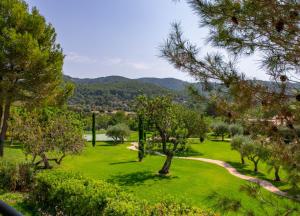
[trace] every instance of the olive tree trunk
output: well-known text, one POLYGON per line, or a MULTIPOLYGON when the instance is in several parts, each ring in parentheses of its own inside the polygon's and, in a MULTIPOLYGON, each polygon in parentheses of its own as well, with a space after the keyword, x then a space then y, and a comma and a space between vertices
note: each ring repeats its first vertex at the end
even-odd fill
POLYGON ((279 174, 279 172, 280 166, 274 166, 275 172, 275 181, 281 181, 279 174))
POLYGON ((169 172, 169 171, 173 157, 173 153, 168 153, 166 156, 166 160, 162 168, 159 172, 159 174, 164 175, 168 174, 169 172))

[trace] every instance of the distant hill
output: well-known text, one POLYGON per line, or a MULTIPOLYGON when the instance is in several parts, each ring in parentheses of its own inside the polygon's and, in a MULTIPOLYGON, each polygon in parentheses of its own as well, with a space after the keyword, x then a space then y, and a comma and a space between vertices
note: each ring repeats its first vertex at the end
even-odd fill
POLYGON ((137 96, 143 94, 149 96, 169 95, 179 102, 183 102, 188 99, 184 88, 188 85, 188 83, 180 80, 169 78, 165 79, 153 78, 149 78, 131 79, 119 76, 111 76, 92 79, 87 79, 73 78, 69 76, 65 76, 64 79, 74 83, 76 87, 73 97, 70 98, 69 105, 88 111, 93 105, 99 110, 118 110, 120 109, 128 111, 132 110, 132 102, 137 96))
POLYGON ((185 90, 187 86, 191 85, 191 83, 183 81, 178 79, 170 78, 140 78, 136 80, 138 80, 142 82, 147 83, 154 84, 168 89, 176 91, 183 91, 185 90))
MULTIPOLYGON (((182 103, 187 103, 189 99, 187 91, 188 86, 195 86, 202 95, 207 95, 208 91, 204 89, 202 83, 191 83, 177 79, 171 78, 145 78, 131 79, 120 76, 110 76, 91 79, 85 78, 86 79, 74 78, 69 76, 65 76, 64 79, 74 83, 76 87, 73 97, 70 98, 69 105, 73 106, 82 110, 90 111, 91 107, 95 107, 99 110, 119 110, 132 111, 132 102, 137 96, 143 94, 149 96, 169 95, 173 97, 175 101, 182 103)), ((261 83, 269 88, 275 88, 279 87, 273 82, 256 80, 255 82, 261 83)), ((223 85, 216 83, 209 83, 210 87, 210 90, 223 89, 223 85)), ((293 89, 300 89, 300 85, 289 83, 288 88, 293 89)))

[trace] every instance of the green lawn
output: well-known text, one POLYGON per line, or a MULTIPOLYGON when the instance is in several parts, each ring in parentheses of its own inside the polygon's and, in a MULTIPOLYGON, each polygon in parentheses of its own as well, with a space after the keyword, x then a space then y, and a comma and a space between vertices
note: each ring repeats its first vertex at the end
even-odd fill
MULTIPOLYGON (((142 163, 137 162, 137 153, 125 148, 130 144, 114 145, 107 143, 98 143, 95 148, 88 146, 83 153, 79 156, 68 157, 59 169, 77 171, 94 178, 103 179, 109 182, 119 184, 140 198, 148 200, 152 202, 157 202, 165 197, 172 196, 203 208, 213 208, 216 203, 216 199, 209 196, 216 192, 219 194, 240 199, 247 209, 255 209, 257 215, 261 215, 258 202, 249 197, 240 191, 240 187, 248 182, 239 179, 229 174, 224 168, 211 164, 194 161, 187 161, 180 159, 174 159, 171 169, 171 175, 167 177, 161 177, 156 174, 161 167, 164 161, 164 157, 148 155, 142 163)), ((281 206, 287 202, 291 203, 291 201, 277 196, 264 191, 264 193, 279 201, 281 206)))
MULTIPOLYGON (((126 190, 134 194, 141 199, 146 199, 152 202, 158 202, 162 199, 171 196, 200 207, 214 209, 218 211, 215 206, 216 202, 216 198, 209 196, 215 193, 239 199, 246 208, 255 210, 256 215, 266 215, 260 208, 259 202, 247 196, 244 192, 240 192, 240 187, 248 183, 231 175, 223 168, 215 165, 197 161, 188 161, 180 159, 174 159, 172 164, 170 177, 161 177, 156 174, 161 167, 165 159, 160 156, 154 156, 148 155, 142 163, 137 162, 137 152, 128 150, 129 142, 125 144, 113 145, 110 143, 98 142, 94 149, 89 142, 82 155, 69 156, 65 159, 59 169, 79 172, 91 177, 98 179, 102 179, 120 185, 126 190)), ((228 161, 238 167, 239 159, 239 154, 231 150, 229 142, 217 142, 208 140, 201 144, 197 140, 193 140, 191 146, 191 151, 187 154, 197 157, 204 157, 218 159, 228 161)), ((5 159, 12 159, 15 161, 20 161, 25 159, 19 146, 5 147, 5 159)), ((294 203, 291 201, 263 190, 264 194, 271 197, 267 199, 277 200, 282 206, 287 203, 294 203)), ((22 205, 13 200, 9 202, 22 212, 22 205)), ((15 196, 20 200, 19 194, 15 195, 8 194, 6 195, 0 195, 0 200, 4 196, 8 197, 15 196)), ((138 135, 134 132, 128 140, 135 141, 138 135)), ((245 173, 252 174, 247 170, 252 169, 251 165, 243 168, 245 173)), ((267 210, 272 212, 272 207, 267 210)), ((269 176, 265 175, 266 179, 269 176)), ((243 216, 243 213, 238 214, 243 216)), ((293 204, 299 206, 299 204, 293 204)))
POLYGON ((218 141, 206 140, 202 143, 199 142, 199 139, 189 139, 189 151, 182 155, 187 156, 208 158, 221 160, 229 163, 233 166, 240 172, 244 174, 257 177, 263 179, 265 179, 271 182, 282 190, 287 191, 290 189, 290 185, 286 183, 286 173, 282 170, 280 170, 280 175, 282 179, 282 182, 277 182, 273 181, 274 177, 274 171, 269 169, 272 168, 262 161, 259 162, 258 168, 259 172, 255 173, 253 170, 254 168, 253 163, 245 158, 246 164, 242 166, 239 152, 231 150, 230 143, 229 141, 218 141))

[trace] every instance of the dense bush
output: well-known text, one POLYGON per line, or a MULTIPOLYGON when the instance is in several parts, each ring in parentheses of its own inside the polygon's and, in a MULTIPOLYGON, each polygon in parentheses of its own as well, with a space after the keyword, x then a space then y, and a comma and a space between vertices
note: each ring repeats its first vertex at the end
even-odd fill
POLYGON ((225 134, 229 132, 228 126, 229 125, 223 122, 219 122, 217 123, 216 123, 212 125, 212 129, 214 133, 215 136, 220 136, 222 137, 222 141, 224 141, 224 138, 225 134))
POLYGON ((121 123, 122 124, 119 124, 109 127, 106 133, 107 136, 110 137, 116 142, 120 141, 122 144, 127 136, 128 138, 130 134, 130 130, 129 127, 125 124, 121 123))
POLYGON ((190 207, 185 204, 178 204, 169 200, 156 205, 151 205, 144 201, 137 200, 129 194, 121 190, 119 187, 102 181, 85 178, 80 175, 73 173, 68 173, 60 171, 49 171, 38 174, 34 185, 30 195, 29 199, 35 207, 42 209, 46 213, 55 215, 59 213, 66 215, 92 215, 130 216, 134 215, 138 216, 157 215, 212 215, 212 213, 204 212, 197 208, 190 207))
POLYGON ((4 190, 13 191, 27 191, 31 185, 33 178, 33 171, 30 165, 25 163, 15 164, 7 162, 1 161, 0 164, 0 189, 4 190))
POLYGON ((244 131, 242 126, 238 124, 231 124, 228 129, 229 129, 230 136, 232 137, 236 135, 242 135, 244 131))

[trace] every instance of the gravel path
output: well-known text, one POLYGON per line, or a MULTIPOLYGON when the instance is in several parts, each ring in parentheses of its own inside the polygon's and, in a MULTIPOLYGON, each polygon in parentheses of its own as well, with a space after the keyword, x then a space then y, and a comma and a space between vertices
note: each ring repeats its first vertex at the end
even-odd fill
MULTIPOLYGON (((224 168, 231 174, 241 179, 243 179, 258 184, 267 190, 278 195, 293 199, 300 201, 299 197, 296 198, 289 195, 286 192, 282 191, 275 186, 271 183, 265 180, 259 179, 255 177, 244 175, 240 173, 233 167, 229 164, 223 161, 211 159, 204 158, 186 157, 174 157, 177 158, 187 160, 192 160, 205 162, 214 164, 220 166, 224 168)), ((128 149, 136 151, 138 150, 138 143, 136 142, 132 142, 128 149)), ((161 156, 165 156, 164 155, 158 152, 154 153, 161 156)))

